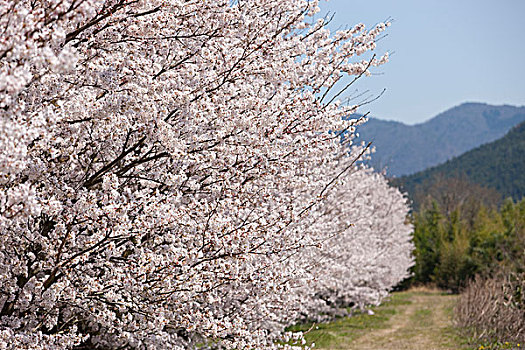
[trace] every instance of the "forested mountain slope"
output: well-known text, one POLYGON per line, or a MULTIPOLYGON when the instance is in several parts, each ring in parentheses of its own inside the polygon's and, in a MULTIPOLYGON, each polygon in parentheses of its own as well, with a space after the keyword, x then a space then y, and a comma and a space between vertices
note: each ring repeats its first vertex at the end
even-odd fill
POLYGON ((381 170, 385 168, 389 176, 400 176, 412 174, 443 162, 481 145, 495 140, 503 136, 514 126, 525 120, 525 107, 503 106, 495 106, 478 103, 465 103, 446 111, 423 123, 415 125, 407 125, 402 123, 371 118, 368 122, 357 128, 360 135, 360 140, 372 141, 376 151, 372 158, 371 163, 376 169, 381 170))
POLYGON ((392 182, 406 191, 412 196, 418 191, 424 192, 438 180, 449 178, 460 178, 479 185, 497 190, 504 197, 512 197, 516 200, 521 199, 525 193, 525 121, 509 131, 504 137, 465 153, 442 164, 409 176, 393 179, 392 182))

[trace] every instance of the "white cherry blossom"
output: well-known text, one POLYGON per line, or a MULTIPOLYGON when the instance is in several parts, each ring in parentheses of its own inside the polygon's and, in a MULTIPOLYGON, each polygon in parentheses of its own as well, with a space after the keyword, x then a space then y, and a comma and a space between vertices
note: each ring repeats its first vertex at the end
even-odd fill
MULTIPOLYGON (((285 326, 326 309, 325 298, 338 305, 375 303, 405 275, 410 262, 409 230, 403 220, 408 209, 401 195, 388 187, 384 179, 354 165, 362 149, 349 150, 355 124, 365 121, 343 119, 358 108, 331 101, 335 84, 347 75, 359 77, 387 61, 387 54, 367 59, 362 54, 375 49, 375 40, 389 23, 381 24, 367 31, 362 24, 330 35, 324 20, 313 17, 319 10, 317 1, 295 0, 188 0, 0 0, 0 227, 0 348, 39 349, 137 348, 179 349, 203 346, 232 349, 290 347, 278 344, 285 326)), ((295 335, 299 348, 301 335, 295 335)))

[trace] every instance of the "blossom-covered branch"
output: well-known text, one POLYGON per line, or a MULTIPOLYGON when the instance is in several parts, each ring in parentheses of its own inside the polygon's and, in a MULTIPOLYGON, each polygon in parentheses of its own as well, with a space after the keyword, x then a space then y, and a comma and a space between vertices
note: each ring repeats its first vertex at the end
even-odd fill
MULTIPOLYGON (((345 76, 360 77, 387 60, 387 55, 367 60, 357 57, 375 48, 375 40, 388 24, 381 24, 368 31, 361 24, 331 35, 324 20, 313 21, 318 1, 293 0, 193 1, 165 0, 0 0, 0 121, 3 133, 0 137, 0 344, 20 348, 187 348, 200 344, 237 349, 275 347, 285 325, 300 318, 303 311, 317 312, 303 301, 336 288, 307 282, 319 272, 308 268, 322 253, 318 244, 340 246, 340 235, 349 235, 352 221, 376 219, 367 195, 368 186, 377 187, 375 197, 389 207, 397 224, 386 228, 390 213, 382 211, 376 225, 355 234, 356 249, 351 252, 356 270, 333 256, 334 269, 356 277, 364 268, 380 266, 390 250, 407 252, 406 229, 398 221, 407 211, 402 197, 393 194, 375 175, 363 170, 349 176, 348 187, 339 190, 343 176, 353 170, 355 158, 328 130, 347 130, 346 141, 352 140, 353 127, 364 120, 343 120, 358 107, 323 102, 322 96, 345 76), (340 216, 339 202, 352 208, 353 216, 340 216), (370 244, 375 255, 371 255, 365 246, 370 244), (346 196, 356 199, 346 204, 346 196), (344 219, 349 224, 334 225, 344 219)), ((335 297, 357 303, 375 301, 405 274, 399 270, 386 281, 382 269, 377 278, 366 278, 366 292, 335 297)), ((398 265, 405 270, 409 257, 398 265)))

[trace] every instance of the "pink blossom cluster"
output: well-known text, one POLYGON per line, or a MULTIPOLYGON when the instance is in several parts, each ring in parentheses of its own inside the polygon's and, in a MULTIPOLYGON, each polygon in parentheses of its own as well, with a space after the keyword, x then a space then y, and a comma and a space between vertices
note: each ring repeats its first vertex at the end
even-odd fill
POLYGON ((331 97, 337 82, 346 76, 360 77, 387 60, 387 55, 362 59, 357 57, 375 49, 375 41, 389 23, 368 30, 362 25, 330 34, 323 19, 313 20, 319 9, 315 0, 0 0, 0 264, 0 349, 64 349, 79 348, 162 349, 207 348, 254 349, 301 346, 301 335, 284 333, 285 325, 351 304, 375 303, 406 275, 411 260, 410 227, 404 221, 408 209, 402 194, 388 187, 384 178, 354 164, 364 149, 349 149, 355 126, 364 121, 341 118, 355 112, 358 106, 343 106, 331 97), (290 338, 291 345, 279 345, 290 338))

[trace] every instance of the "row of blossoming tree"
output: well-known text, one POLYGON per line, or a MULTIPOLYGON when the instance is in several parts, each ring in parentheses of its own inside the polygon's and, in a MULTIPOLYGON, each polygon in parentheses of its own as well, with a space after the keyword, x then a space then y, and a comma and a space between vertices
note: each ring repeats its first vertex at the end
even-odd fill
POLYGON ((299 320, 323 318, 349 305, 376 303, 406 275, 411 262, 410 228, 405 222, 407 207, 402 194, 388 186, 384 178, 354 163, 367 149, 348 146, 359 121, 341 118, 356 111, 356 106, 340 107, 331 91, 342 77, 368 75, 371 68, 385 62, 387 58, 355 59, 375 47, 375 41, 387 25, 381 24, 367 31, 362 24, 330 35, 324 20, 313 21, 317 0, 0 0, 0 349, 162 348, 222 347, 240 349, 287 347, 284 327, 299 320))

